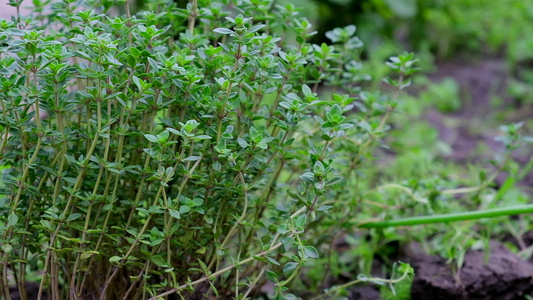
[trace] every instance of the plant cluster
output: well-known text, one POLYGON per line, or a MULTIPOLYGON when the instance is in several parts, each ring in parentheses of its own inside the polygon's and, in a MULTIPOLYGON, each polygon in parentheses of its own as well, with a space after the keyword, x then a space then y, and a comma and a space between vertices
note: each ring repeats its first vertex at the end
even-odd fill
MULTIPOLYGON (((368 67, 361 59, 362 44, 353 25, 334 29, 324 34, 332 43, 313 44, 308 41, 317 33, 294 5, 277 5, 271 0, 191 0, 184 9, 169 0, 146 1, 144 9, 133 14, 129 1, 70 0, 50 3, 35 1, 33 14, 0 21, 0 170, 0 296, 10 300, 10 287, 15 285, 24 299, 27 281, 40 281, 39 298, 47 294, 54 299, 167 299, 202 299, 212 296, 223 299, 252 299, 260 296, 270 299, 343 299, 351 285, 362 283, 382 284, 386 297, 407 293, 414 272, 408 264, 394 262, 392 242, 420 241, 426 249, 442 254, 460 267, 465 249, 488 240, 489 232, 501 218, 474 225, 466 222, 443 228, 440 223, 504 216, 532 211, 522 193, 508 194, 533 165, 518 166, 510 155, 524 140, 518 123, 502 127, 505 152, 491 175, 475 168, 465 180, 434 159, 436 137, 421 129, 419 135, 407 137, 411 124, 405 121, 401 131, 411 143, 392 166, 379 159, 375 144, 387 149, 384 141, 392 116, 407 106, 401 91, 410 85, 409 77, 417 70, 413 54, 394 55, 386 62, 373 60, 368 67), (496 192, 490 185, 501 170, 510 173, 506 186, 496 192), (390 267, 379 278, 372 274, 372 262, 378 259, 390 267), (340 237, 355 247, 344 253, 334 250, 340 237), (331 287, 330 282, 348 272, 354 280, 331 287), (406 232, 400 227, 424 224, 406 232), (463 193, 475 196, 456 202, 463 193)), ((425 102, 455 110, 457 106, 430 96, 443 90, 456 95, 454 87, 434 85, 425 102)), ((526 216, 518 221, 506 220, 506 230, 518 235, 531 224, 526 216)), ((22 1, 10 1, 19 8, 22 1)))
MULTIPOLYGON (((39 299, 46 293, 55 299, 156 299, 175 293, 188 300, 211 295, 244 299, 256 296, 267 279, 273 282, 275 299, 292 299, 296 296, 287 291, 306 265, 319 258, 336 234, 354 227, 349 218, 359 212, 358 182, 370 157, 371 148, 388 129, 387 120, 395 108, 400 91, 409 85, 407 77, 415 71, 411 53, 391 58, 388 63, 397 76, 386 80, 396 90, 391 97, 361 91, 360 82, 365 79, 358 56, 362 45, 352 25, 326 33, 332 44, 315 45, 305 42, 315 33, 293 5, 277 6, 270 1, 191 1, 186 8, 179 8, 171 1, 149 1, 147 9, 133 15, 127 1, 84 1, 70 0, 47 5, 36 1, 33 15, 0 21, 1 58, 0 166, 4 168, 0 193, 1 294, 10 300, 9 286, 14 282, 24 298, 26 279, 36 276, 40 280, 39 299), (317 94, 319 86, 328 86, 335 92, 324 95, 317 94), (116 4, 126 15, 111 16, 116 4)), ((402 266, 403 277, 413 274, 409 267, 402 266)), ((23 1, 10 1, 17 9, 23 1)))

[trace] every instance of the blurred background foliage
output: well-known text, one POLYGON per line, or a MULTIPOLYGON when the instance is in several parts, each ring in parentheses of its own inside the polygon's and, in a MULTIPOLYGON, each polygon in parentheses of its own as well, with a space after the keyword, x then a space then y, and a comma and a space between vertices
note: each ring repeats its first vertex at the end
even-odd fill
POLYGON ((277 2, 292 3, 305 9, 304 15, 309 16, 311 23, 317 24, 317 40, 322 39, 326 31, 349 24, 354 24, 359 28, 358 33, 361 39, 366 41, 366 51, 371 51, 392 40, 414 52, 429 51, 442 59, 458 54, 508 55, 511 62, 532 58, 532 51, 524 51, 533 47, 533 32, 527 24, 533 24, 533 1, 526 0, 388 0, 281 0, 277 2))

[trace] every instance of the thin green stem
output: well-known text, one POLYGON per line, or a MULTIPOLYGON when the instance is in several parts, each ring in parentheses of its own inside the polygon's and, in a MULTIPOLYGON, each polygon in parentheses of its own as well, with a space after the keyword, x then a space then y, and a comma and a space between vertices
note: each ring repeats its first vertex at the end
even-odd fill
MULTIPOLYGON (((32 155, 24 168, 22 177, 18 185, 17 193, 13 199, 10 204, 10 210, 9 215, 16 213, 16 210, 19 204, 23 189, 25 191, 26 180, 29 174, 30 169, 35 162, 37 158, 39 152, 41 148, 43 135, 41 122, 40 117, 40 112, 39 99, 37 98, 35 102, 35 117, 34 117, 37 130, 37 143, 34 151, 32 155)), ((2 255, 2 270, 4 289, 7 288, 7 273, 7 269, 9 258, 9 252, 4 252, 2 255)), ((15 225, 9 224, 6 229, 4 237, 4 240, 10 240, 13 234, 14 226, 15 225)), ((33 82, 37 87, 37 79, 34 71, 33 76, 33 82)), ((7 289, 6 294, 6 299, 10 299, 9 290, 7 289)))
MULTIPOLYGON (((147 229, 150 224, 153 214, 149 214, 143 226, 137 235, 135 241, 131 245, 125 255, 121 259, 119 264, 108 278, 105 283, 100 296, 100 300, 106 299, 106 292, 113 279, 115 278, 121 268, 126 262, 129 257, 133 252, 137 246, 147 229)), ((159 198, 164 189, 163 185, 160 186, 152 204, 152 206, 156 206, 159 200, 159 198)))
POLYGON ((406 268, 404 272, 401 277, 394 279, 386 279, 374 277, 367 278, 366 280, 357 279, 338 286, 335 286, 326 291, 325 293, 318 296, 310 299, 311 300, 325 299, 324 297, 327 295, 331 295, 332 293, 346 288, 353 285, 363 282, 371 282, 384 284, 385 283, 392 284, 400 282, 407 278, 410 272, 409 268, 406 268))
POLYGON ((88 166, 90 157, 91 157, 98 143, 99 138, 102 125, 101 102, 99 99, 97 102, 97 130, 95 136, 87 153, 76 181, 73 187, 64 209, 60 217, 59 222, 56 228, 52 234, 50 238, 49 247, 43 270, 43 278, 40 285, 38 295, 38 300, 42 299, 42 295, 44 287, 46 277, 52 256, 52 249, 54 246, 57 237, 66 219, 66 216, 69 212, 72 205, 73 205, 75 196, 79 188, 80 188, 88 166))
POLYGON ((283 281, 278 283, 277 286, 279 287, 283 287, 285 286, 293 280, 299 272, 300 268, 301 270, 301 265, 298 265, 294 271, 292 273, 287 279, 283 281))
POLYGON ((492 209, 455 213, 436 215, 403 218, 395 220, 385 221, 369 222, 358 226, 362 228, 381 228, 403 226, 411 226, 424 224, 441 223, 453 222, 471 220, 486 218, 490 218, 529 213, 533 213, 533 204, 523 205, 492 209))
MULTIPOLYGON (((105 167, 102 163, 96 181, 93 188, 92 195, 93 198, 87 210, 86 215, 81 241, 81 246, 86 249, 86 244, 85 244, 90 221, 91 221, 92 211, 95 203, 94 198, 97 194, 103 175, 105 171, 105 167)), ((78 265, 79 265, 82 253, 81 252, 77 255, 74 267, 72 270, 70 292, 72 297, 76 298, 80 296, 76 292, 76 282, 78 270, 78 265)), ((110 150, 110 143, 111 139, 109 137, 106 141, 104 155, 101 162, 107 161, 110 150)), ((109 121, 111 118, 111 101, 108 101, 108 108, 107 106, 108 113, 107 117, 109 121)), ((107 133, 108 137, 111 134, 110 127, 108 127, 107 133)))
POLYGON ((188 18, 188 29, 193 36, 194 32, 194 31, 196 19, 198 15, 198 5, 197 0, 190 0, 191 6, 192 4, 192 9, 191 13, 188 18))

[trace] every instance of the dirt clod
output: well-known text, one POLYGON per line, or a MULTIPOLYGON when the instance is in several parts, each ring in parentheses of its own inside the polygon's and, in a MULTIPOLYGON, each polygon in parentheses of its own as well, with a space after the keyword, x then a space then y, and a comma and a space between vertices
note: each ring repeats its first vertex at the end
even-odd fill
POLYGON ((483 251, 469 251, 465 256, 465 261, 459 275, 455 277, 445 259, 436 256, 422 255, 410 261, 415 269, 415 278, 412 286, 411 295, 413 300, 423 299, 472 300, 478 299, 491 300, 501 300, 524 299, 523 295, 533 295, 533 264, 520 259, 499 242, 491 242, 489 260, 485 265, 485 255, 483 251))

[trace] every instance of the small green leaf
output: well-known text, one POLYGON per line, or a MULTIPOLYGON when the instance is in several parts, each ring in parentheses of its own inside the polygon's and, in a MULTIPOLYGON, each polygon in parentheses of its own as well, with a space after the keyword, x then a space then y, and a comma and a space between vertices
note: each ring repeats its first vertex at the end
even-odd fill
POLYGON ((271 271, 267 271, 266 276, 269 281, 275 282, 279 282, 278 275, 275 273, 271 271))
POLYGON ((414 274, 414 269, 409 263, 399 262, 398 273, 401 274, 406 273, 412 275, 414 274))
POLYGON ((192 200, 193 206, 198 206, 202 205, 204 200, 201 198, 195 198, 192 200))
POLYGON ((275 265, 280 266, 280 263, 274 259, 267 256, 265 256, 266 260, 269 260, 267 261, 275 265))
POLYGON ((286 237, 280 240, 282 241, 279 241, 283 244, 284 248, 285 251, 289 251, 292 247, 294 243, 295 240, 294 237, 286 237))
POLYGON ((292 271, 297 268, 298 264, 299 263, 293 262, 290 262, 286 263, 283 267, 283 273, 288 273, 292 271))
POLYGON ((216 297, 217 298, 219 298, 219 294, 217 289, 212 282, 213 281, 209 281, 210 286, 212 290, 216 297))
POLYGON ((263 134, 256 129, 257 128, 251 127, 250 130, 250 138, 256 143, 260 142, 263 136, 263 134))
POLYGON ((267 263, 267 259, 265 257, 261 256, 254 255, 253 258, 258 261, 265 263, 267 263))
POLYGON ((332 206, 330 205, 325 205, 320 207, 316 210, 321 211, 326 211, 332 208, 332 206))
POLYGON ((47 220, 40 220, 41 225, 48 229, 48 230, 52 231, 54 228, 51 222, 47 220))
POLYGON ((159 142, 159 139, 154 135, 148 134, 146 134, 144 135, 146 139, 150 141, 150 142, 157 143, 159 142))
POLYGON ((19 219, 18 216, 14 213, 13 213, 9 215, 8 220, 8 226, 13 226, 17 224, 19 219))
POLYGON ((190 156, 186 158, 185 157, 184 161, 196 161, 200 159, 202 157, 200 156, 190 156))
POLYGON ((289 230, 285 224, 280 225, 277 229, 277 232, 281 234, 287 234, 285 233, 289 232, 289 230))
POLYGON ((326 186, 332 185, 337 183, 343 180, 343 177, 340 176, 336 176, 332 178, 327 181, 326 186))
POLYGON ((113 257, 109 258, 109 261, 112 262, 118 262, 122 260, 123 259, 119 256, 111 256, 113 257))
POLYGON ((149 243, 150 246, 153 247, 158 245, 162 243, 165 239, 163 238, 158 238, 154 240, 149 243))
POLYGON ((67 222, 73 221, 81 217, 81 213, 74 213, 68 216, 70 217, 67 218, 67 222))
POLYGON ((164 258, 162 256, 158 255, 153 255, 155 256, 150 257, 151 262, 160 267, 168 267, 168 265, 164 258))
POLYGON ((2 246, 2 250, 7 253, 11 252, 13 248, 11 245, 6 243, 7 244, 3 244, 2 246))
POLYGON ((213 30, 215 32, 221 34, 231 34, 235 32, 227 28, 217 28, 213 30))
POLYGON ((284 296, 284 300, 297 300, 298 298, 293 294, 292 294, 288 293, 290 294, 285 294, 284 296))
POLYGON ((325 168, 322 162, 320 161, 316 161, 314 165, 313 171, 316 173, 323 174, 325 170, 325 168))
POLYGON ((169 213, 173 218, 180 219, 181 217, 180 212, 176 211, 178 210, 171 209, 170 208, 169 213))
POLYGON ((302 87, 302 91, 305 96, 313 94, 312 93, 312 92, 311 88, 307 85, 304 84, 302 87))
POLYGON ((304 246, 303 248, 303 252, 306 257, 309 258, 316 259, 319 257, 318 252, 315 247, 311 246, 304 246))
POLYGON ((95 251, 87 251, 82 253, 81 252, 80 259, 82 259, 83 260, 88 258, 92 256, 92 255, 99 254, 99 252, 95 251))
POLYGON ((212 137, 207 135, 199 135, 192 138, 194 140, 201 140, 212 139, 212 137))
POLYGON ((245 140, 239 137, 237 140, 238 144, 243 148, 247 148, 249 145, 245 140))
POLYGON ((256 25, 249 29, 248 32, 251 33, 258 31, 266 26, 267 25, 261 24, 257 24, 259 25, 256 25))
POLYGON ((141 83, 139 78, 138 77, 134 75, 133 77, 132 75, 132 79, 135 84, 140 91, 142 91, 143 87, 141 83))
POLYGON ((357 274, 357 279, 362 282, 367 282, 369 281, 369 277, 363 274, 359 274, 358 276, 357 274))
POLYGON ((308 183, 312 183, 314 182, 315 178, 314 174, 310 172, 306 172, 298 177, 300 177, 300 178, 308 183))
POLYGON ((188 213, 191 209, 190 206, 186 205, 182 205, 181 207, 180 205, 179 212, 180 214, 184 214, 188 213))
POLYGON ((307 215, 303 214, 299 216, 295 219, 295 226, 298 227, 304 227, 304 226, 306 222, 306 216, 307 215))
POLYGON ((198 259, 196 260, 199 262, 200 266, 204 273, 204 274, 208 275, 206 274, 210 274, 209 270, 208 270, 207 266, 202 260, 198 259))
POLYGON ((259 142, 257 145, 258 148, 266 150, 267 148, 268 150, 268 146, 267 144, 263 142, 259 142))

